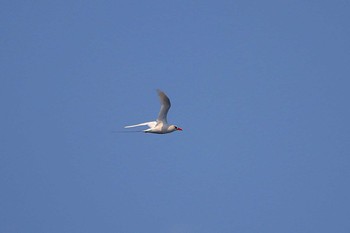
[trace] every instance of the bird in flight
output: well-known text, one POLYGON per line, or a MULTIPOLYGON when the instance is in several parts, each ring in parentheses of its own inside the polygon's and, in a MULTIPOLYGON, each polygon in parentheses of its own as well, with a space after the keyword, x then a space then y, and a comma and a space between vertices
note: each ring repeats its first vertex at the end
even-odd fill
POLYGON ((158 117, 156 121, 147 122, 134 125, 126 126, 125 127, 125 128, 129 128, 141 126, 148 126, 149 128, 145 130, 142 132, 149 133, 163 134, 170 133, 176 131, 182 131, 182 129, 181 128, 176 126, 177 125, 168 124, 167 119, 167 115, 171 105, 170 101, 166 94, 160 90, 157 90, 161 105, 160 111, 158 115, 158 117))

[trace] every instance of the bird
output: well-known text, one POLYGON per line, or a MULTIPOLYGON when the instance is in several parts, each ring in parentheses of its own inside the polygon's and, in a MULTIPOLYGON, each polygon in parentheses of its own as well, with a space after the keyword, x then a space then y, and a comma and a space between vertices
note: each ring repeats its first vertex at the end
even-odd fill
POLYGON ((123 128, 131 128, 141 126, 148 126, 149 128, 145 130, 143 130, 143 132, 148 133, 160 134, 164 134, 171 133, 175 131, 182 131, 182 128, 178 127, 177 126, 172 124, 168 124, 167 119, 167 115, 169 110, 171 106, 171 103, 167 95, 162 91, 158 89, 157 90, 161 105, 160 112, 159 112, 157 120, 133 125, 126 126, 123 128))

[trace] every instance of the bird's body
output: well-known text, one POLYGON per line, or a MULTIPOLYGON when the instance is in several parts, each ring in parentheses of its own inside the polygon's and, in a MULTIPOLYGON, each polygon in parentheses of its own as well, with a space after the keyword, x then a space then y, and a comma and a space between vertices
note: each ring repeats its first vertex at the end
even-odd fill
POLYGON ((158 90, 157 89, 161 104, 161 108, 156 121, 147 122, 134 125, 126 126, 125 127, 125 128, 129 128, 141 126, 146 126, 146 124, 149 128, 143 131, 146 133, 164 134, 169 133, 176 131, 182 131, 182 129, 174 125, 168 124, 167 119, 167 114, 171 106, 170 100, 169 99, 164 92, 158 90))

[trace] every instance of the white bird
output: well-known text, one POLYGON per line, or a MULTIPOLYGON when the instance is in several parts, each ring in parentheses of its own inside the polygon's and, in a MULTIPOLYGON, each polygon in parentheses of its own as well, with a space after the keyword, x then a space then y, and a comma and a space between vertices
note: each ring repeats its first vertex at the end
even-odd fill
POLYGON ((141 126, 146 126, 146 124, 149 128, 145 130, 142 130, 146 133, 150 133, 163 134, 170 133, 176 131, 182 131, 182 129, 174 125, 172 125, 168 124, 167 119, 167 115, 171 105, 169 98, 167 97, 165 93, 160 90, 157 90, 160 100, 161 106, 160 111, 158 115, 158 117, 156 121, 147 122, 134 125, 126 126, 125 127, 125 128, 129 128, 141 126))

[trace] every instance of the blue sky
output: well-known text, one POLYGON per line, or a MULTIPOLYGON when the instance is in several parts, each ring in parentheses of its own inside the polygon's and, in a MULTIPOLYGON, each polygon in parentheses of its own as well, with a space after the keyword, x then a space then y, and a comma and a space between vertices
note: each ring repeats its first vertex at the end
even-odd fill
POLYGON ((2 107, 0 141, 0 232, 13 233, 109 232, 136 233, 148 232, 179 233, 283 232, 287 233, 326 232, 348 233, 350 229, 349 118, 350 3, 345 1, 203 1, 1 1, 0 69, 1 73, 0 100, 2 107), (159 110, 156 88, 166 91, 172 102, 168 120, 185 130, 166 135, 154 135, 139 133, 114 133, 125 125, 154 120, 159 110))

